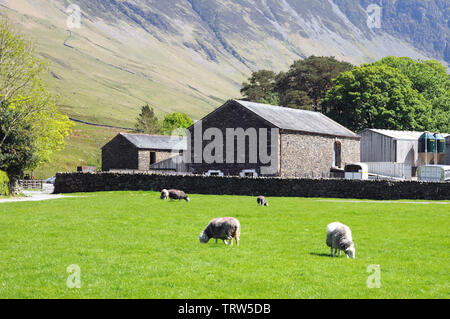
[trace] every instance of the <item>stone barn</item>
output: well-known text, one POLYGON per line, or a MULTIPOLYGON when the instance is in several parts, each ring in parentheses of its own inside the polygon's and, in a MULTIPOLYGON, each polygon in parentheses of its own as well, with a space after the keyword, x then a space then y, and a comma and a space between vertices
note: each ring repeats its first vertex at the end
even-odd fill
POLYGON ((237 100, 231 100, 226 103, 196 123, 188 129, 188 149, 186 153, 189 171, 195 174, 249 176, 276 176, 288 178, 297 177, 329 177, 331 171, 344 168, 347 163, 360 162, 360 136, 320 113, 237 100))
POLYGON ((132 170, 147 171, 151 169, 151 166, 181 154, 187 149, 187 141, 185 137, 169 136, 157 136, 142 134, 136 134, 120 133, 102 148, 102 171, 119 170, 132 170))

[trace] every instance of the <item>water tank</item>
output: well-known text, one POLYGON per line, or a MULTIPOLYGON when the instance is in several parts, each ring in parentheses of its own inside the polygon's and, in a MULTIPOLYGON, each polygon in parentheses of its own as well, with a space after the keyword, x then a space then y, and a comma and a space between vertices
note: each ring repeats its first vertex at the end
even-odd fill
POLYGON ((438 149, 434 152, 437 152, 437 159, 435 164, 444 164, 444 160, 445 156, 446 141, 443 135, 442 135, 438 133, 434 134, 436 142, 436 149, 438 149))
POLYGON ((428 132, 424 132, 419 138, 419 153, 425 153, 425 149, 428 153, 432 153, 435 151, 436 141, 435 136, 432 134, 428 132), (425 143, 426 141, 426 145, 425 147, 425 143))
POLYGON ((424 132, 419 138, 418 143, 418 151, 422 164, 427 165, 434 163, 434 154, 436 145, 436 141, 434 135, 428 132, 424 132))
POLYGON ((437 146, 437 153, 445 153, 446 141, 443 135, 437 133, 435 134, 434 134, 437 146))

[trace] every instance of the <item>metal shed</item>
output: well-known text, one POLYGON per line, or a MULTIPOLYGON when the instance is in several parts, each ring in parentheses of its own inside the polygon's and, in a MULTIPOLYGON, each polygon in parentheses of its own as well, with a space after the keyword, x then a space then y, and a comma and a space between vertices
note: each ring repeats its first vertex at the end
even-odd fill
POLYGON ((393 162, 409 164, 414 167, 419 166, 418 145, 418 139, 424 132, 385 130, 381 129, 366 129, 360 133, 361 137, 361 162, 393 162))

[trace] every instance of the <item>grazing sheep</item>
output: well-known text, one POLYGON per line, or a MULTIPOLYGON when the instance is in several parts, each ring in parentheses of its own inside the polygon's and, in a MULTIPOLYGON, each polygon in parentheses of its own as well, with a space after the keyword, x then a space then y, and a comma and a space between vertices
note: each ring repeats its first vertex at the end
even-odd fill
POLYGON ((269 205, 265 197, 263 196, 258 196, 257 199, 257 203, 261 206, 269 206, 269 205))
POLYGON ((161 194, 160 199, 161 199, 165 200, 169 198, 169 194, 168 190, 164 189, 161 191, 161 194))
POLYGON ((347 226, 338 222, 334 222, 327 226, 327 235, 326 242, 327 246, 331 247, 331 256, 335 257, 338 250, 339 250, 339 256, 341 253, 341 251, 344 251, 348 258, 355 258, 355 249, 350 228, 347 226), (332 252, 334 248, 334 253, 332 252))
POLYGON ((207 227, 200 233, 199 239, 201 243, 206 243, 212 238, 216 239, 216 244, 218 239, 220 239, 226 244, 226 240, 228 240, 231 247, 233 243, 233 237, 235 240, 237 245, 239 245, 240 229, 240 222, 236 218, 230 217, 224 217, 222 218, 216 218, 210 221, 207 227))
POLYGON ((190 201, 189 197, 182 191, 174 189, 171 189, 167 191, 168 193, 168 197, 172 200, 181 200, 183 199, 187 201, 188 202, 190 201))

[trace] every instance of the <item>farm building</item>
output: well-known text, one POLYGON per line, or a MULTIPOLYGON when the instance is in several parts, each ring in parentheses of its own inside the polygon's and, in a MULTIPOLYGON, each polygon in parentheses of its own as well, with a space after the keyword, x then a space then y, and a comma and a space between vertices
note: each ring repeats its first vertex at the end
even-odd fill
MULTIPOLYGON (((391 162, 408 164, 412 167, 417 167, 424 164, 421 160, 419 154, 419 138, 422 136, 423 132, 389 130, 377 129, 366 129, 360 133, 361 137, 361 162, 391 162)), ((447 141, 450 139, 447 136, 447 141)))
POLYGON ((156 165, 181 154, 187 149, 187 141, 185 137, 167 136, 157 136, 141 134, 134 134, 120 133, 102 148, 102 171, 119 170, 133 170, 146 171, 150 170, 152 165, 156 165))
POLYGON ((196 123, 188 129, 188 150, 186 154, 190 156, 188 167, 190 172, 197 174, 256 176, 302 177, 307 176, 313 177, 330 176, 330 171, 337 168, 342 168, 349 163, 358 162, 360 158, 360 137, 356 134, 322 114, 315 112, 236 100, 231 100, 226 103, 196 123), (214 161, 204 158, 202 154, 211 152, 214 157, 214 161), (238 137, 244 133, 244 139, 238 137), (269 165, 268 156, 271 160, 269 165))

